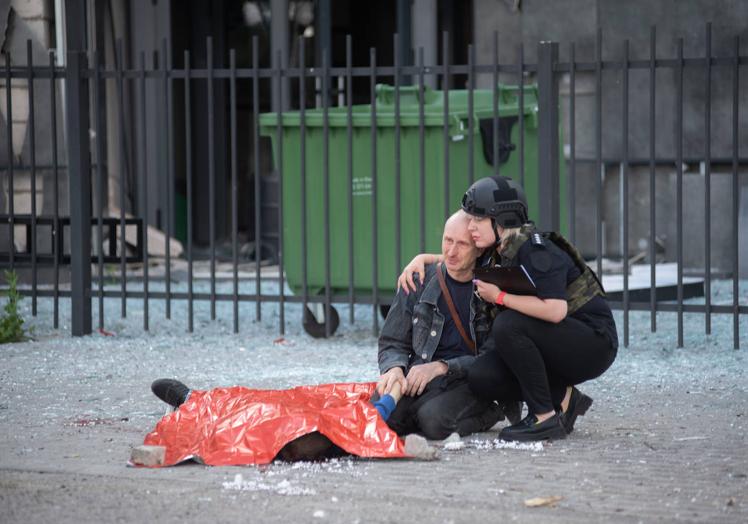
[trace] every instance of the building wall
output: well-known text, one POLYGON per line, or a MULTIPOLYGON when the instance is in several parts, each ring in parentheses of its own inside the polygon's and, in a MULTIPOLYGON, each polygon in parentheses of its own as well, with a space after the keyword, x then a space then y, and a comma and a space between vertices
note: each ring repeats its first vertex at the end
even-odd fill
MULTIPOLYGON (((629 39, 630 59, 645 60, 649 58, 651 25, 657 25, 657 58, 676 58, 678 39, 683 38, 684 57, 704 57, 705 21, 712 21, 712 53, 716 56, 734 55, 734 37, 740 35, 743 55, 748 51, 748 2, 737 0, 627 0, 525 0, 521 2, 506 0, 476 0, 474 13, 477 63, 492 63, 494 32, 498 30, 500 63, 508 64, 517 62, 519 44, 523 43, 525 60, 530 64, 536 61, 537 43, 542 40, 559 41, 561 62, 568 60, 571 43, 575 43, 577 61, 594 61, 597 28, 601 28, 603 60, 620 60, 623 56, 624 40, 629 39)), ((730 271, 734 246, 730 236, 724 233, 731 220, 730 202, 732 192, 728 165, 713 166, 711 222, 719 229, 712 236, 712 265, 718 271, 730 271)), ((704 188, 703 166, 693 161, 684 168, 685 224, 688 249, 684 260, 687 267, 703 267, 703 246, 704 188)), ((705 110, 705 72, 687 68, 684 72, 683 109, 683 156, 700 157, 704 155, 705 110)), ((732 156, 732 74, 729 68, 714 66, 712 72, 712 158, 732 156)), ((677 141, 677 78, 674 71, 662 70, 656 76, 656 156, 666 158, 675 158, 677 141)), ((647 70, 635 70, 629 75, 629 157, 647 158, 649 152, 649 76, 647 70)), ((620 158, 623 144, 621 71, 605 71, 603 75, 602 148, 604 158, 620 158)), ((595 74, 578 73, 576 79, 576 153, 578 158, 595 158, 595 74)), ((641 251, 649 232, 648 167, 631 167, 630 190, 635 198, 630 198, 630 240, 626 252, 631 256, 641 251)), ((587 255, 595 252, 595 222, 588 217, 595 204, 595 169, 593 164, 577 164, 576 200, 578 204, 576 219, 578 244, 587 255)), ((656 196, 660 213, 657 229, 662 235, 667 260, 675 258, 675 165, 659 167, 656 196)), ((618 165, 606 169, 604 186, 605 256, 621 256, 620 179, 618 165)), ((567 155, 569 134, 569 87, 562 82, 562 119, 567 155)), ((741 191, 740 232, 748 231, 747 196, 741 191)), ((740 108, 748 108, 748 89, 740 89, 740 108)), ((743 131, 748 123, 748 111, 742 109, 739 126, 743 131)), ((741 183, 745 188, 748 166, 740 165, 741 183)), ((740 259, 748 258, 748 248, 744 240, 740 248, 740 259)), ((480 87, 489 87, 491 80, 487 74, 479 82, 480 87)), ((740 82, 745 87, 748 73, 743 66, 740 82)), ((516 77, 503 74, 502 81, 516 82, 516 77)), ((747 156, 744 136, 741 143, 743 157, 747 156)), ((748 274, 748 264, 743 265, 743 276, 748 274)))
MULTIPOLYGON (((0 84, 0 213, 7 213, 9 209, 10 188, 9 163, 13 163, 13 201, 15 214, 30 214, 32 208, 31 177, 32 155, 29 92, 29 82, 25 79, 14 79, 11 85, 12 143, 13 150, 12 159, 8 149, 8 117, 5 79, 0 84)), ((11 66, 20 67, 27 65, 27 41, 31 41, 33 65, 48 67, 50 48, 54 47, 52 3, 42 0, 11 0, 0 5, 0 12, 5 30, 2 36, 2 50, 10 56, 11 66)), ((36 213, 51 215, 54 209, 52 132, 51 88, 49 79, 38 79, 33 82, 34 128, 35 147, 34 156, 36 167, 36 213)), ((59 209, 61 214, 68 214, 67 176, 65 168, 62 101, 60 90, 63 82, 57 81, 57 135, 59 172, 59 209)), ((14 238, 16 249, 26 250, 25 228, 16 226, 14 238)), ((46 252, 51 249, 49 235, 39 236, 38 250, 46 252)), ((9 233, 7 228, 0 228, 0 244, 9 246, 9 233)), ((6 62, 3 56, 0 60, 4 72, 6 62)))

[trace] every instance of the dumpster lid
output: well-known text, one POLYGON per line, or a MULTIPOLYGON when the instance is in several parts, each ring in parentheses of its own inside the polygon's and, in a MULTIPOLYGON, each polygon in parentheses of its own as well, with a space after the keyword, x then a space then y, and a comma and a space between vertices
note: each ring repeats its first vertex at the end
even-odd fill
MULTIPOLYGON (((400 126, 405 127, 417 127, 420 123, 420 107, 423 103, 423 122, 426 127, 444 126, 444 92, 432 89, 427 86, 401 86, 399 90, 400 94, 400 126)), ((473 91, 473 113, 476 131, 479 119, 493 118, 493 92, 498 96, 498 117, 515 116, 519 114, 519 86, 499 85, 497 90, 477 89, 473 91)), ((469 114, 468 110, 469 90, 448 90, 448 124, 451 134, 461 134, 466 132, 469 114)), ((380 83, 376 87, 376 127, 395 127, 395 107, 396 87, 380 83)), ((371 127, 371 104, 353 105, 351 112, 351 127, 371 127)), ((537 111, 537 84, 523 85, 524 95, 522 113, 526 115, 534 115, 537 111)), ((347 107, 328 107, 328 126, 333 127, 347 127, 349 119, 347 107)), ((305 125, 309 127, 322 127, 324 123, 324 111, 321 107, 305 110, 305 125)), ((278 124, 278 113, 265 113, 260 116, 261 134, 268 135, 278 124)), ((281 125, 285 127, 299 127, 301 123, 301 116, 299 111, 282 112, 281 125)))

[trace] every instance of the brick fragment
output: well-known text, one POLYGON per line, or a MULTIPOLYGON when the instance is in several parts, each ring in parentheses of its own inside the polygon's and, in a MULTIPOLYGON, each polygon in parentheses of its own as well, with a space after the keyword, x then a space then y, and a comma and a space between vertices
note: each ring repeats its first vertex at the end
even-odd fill
POLYGON ((158 466, 164 464, 165 456, 165 447, 163 446, 142 445, 133 448, 131 454, 131 461, 133 464, 147 466, 158 466))
POLYGON ((435 447, 430 446, 425 438, 416 434, 410 434, 405 437, 405 453, 416 459, 425 460, 433 460, 437 459, 437 451, 435 447))

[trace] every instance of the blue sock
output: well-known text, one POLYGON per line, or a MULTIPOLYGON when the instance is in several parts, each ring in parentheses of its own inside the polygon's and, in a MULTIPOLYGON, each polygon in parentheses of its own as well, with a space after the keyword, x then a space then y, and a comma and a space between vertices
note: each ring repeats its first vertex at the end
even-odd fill
POLYGON ((394 410, 396 406, 396 402, 392 396, 387 394, 381 396, 378 400, 373 403, 374 407, 378 410, 382 418, 386 421, 390 416, 394 410))

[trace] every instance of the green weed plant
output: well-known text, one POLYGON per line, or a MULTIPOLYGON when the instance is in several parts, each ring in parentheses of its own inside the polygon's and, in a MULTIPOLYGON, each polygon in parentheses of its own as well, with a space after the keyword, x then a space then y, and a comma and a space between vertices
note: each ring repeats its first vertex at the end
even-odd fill
POLYGON ((18 278, 16 272, 6 270, 4 274, 10 288, 7 291, 7 301, 0 316, 0 344, 25 341, 29 339, 30 331, 24 327, 24 320, 19 312, 19 303, 23 299, 17 289, 17 282, 18 278))

